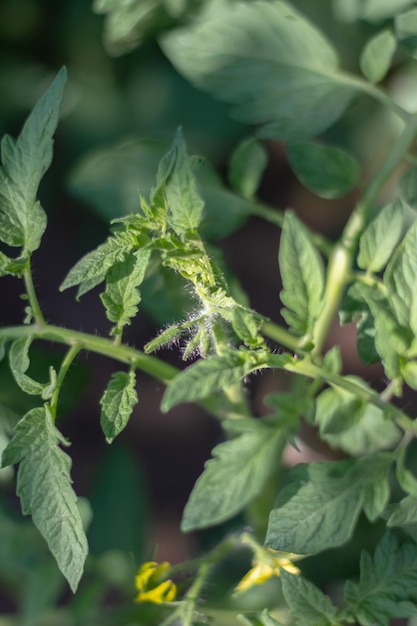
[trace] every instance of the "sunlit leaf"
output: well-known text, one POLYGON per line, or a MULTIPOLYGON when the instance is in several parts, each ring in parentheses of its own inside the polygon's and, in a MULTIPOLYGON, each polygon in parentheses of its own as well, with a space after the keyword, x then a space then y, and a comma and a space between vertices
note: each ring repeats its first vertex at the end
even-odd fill
POLYGON ((213 458, 207 462, 205 470, 195 485, 185 509, 181 527, 185 532, 198 528, 202 528, 223 522, 239 512, 256 496, 260 493, 266 481, 273 471, 285 443, 285 431, 269 425, 258 423, 256 429, 243 430, 240 435, 232 440, 220 444, 213 449, 213 458))
POLYGON ((238 1, 212 0, 191 24, 166 34, 161 40, 163 51, 179 71, 196 86, 233 105, 233 115, 242 122, 260 125, 259 134, 264 137, 297 141, 314 137, 338 119, 359 88, 338 72, 338 60, 335 51, 318 29, 287 3, 259 1, 249 3, 238 1))
POLYGON ((28 117, 16 141, 8 135, 3 137, 1 144, 0 191, 0 239, 11 246, 23 246, 30 252, 37 249, 46 226, 46 215, 36 198, 40 181, 51 163, 53 150, 53 136, 56 130, 66 77, 66 69, 62 68, 47 90, 39 100, 28 117))

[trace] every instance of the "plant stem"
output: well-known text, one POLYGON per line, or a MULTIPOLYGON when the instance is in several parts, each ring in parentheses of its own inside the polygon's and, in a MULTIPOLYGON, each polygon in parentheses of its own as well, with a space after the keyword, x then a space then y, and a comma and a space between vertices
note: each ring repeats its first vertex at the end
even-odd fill
POLYGON ((27 268, 24 270, 23 275, 26 290, 32 310, 35 321, 40 325, 44 325, 46 323, 41 309, 39 303, 36 293, 33 281, 33 277, 31 267, 30 260, 29 258, 27 268))
POLYGON ((417 116, 409 117, 409 121, 402 133, 364 193, 363 197, 348 220, 340 240, 335 246, 329 260, 325 292, 323 296, 324 304, 322 312, 315 325, 313 336, 314 348, 312 354, 318 358, 321 354, 330 326, 339 306, 346 285, 349 281, 355 256, 359 238, 366 224, 367 215, 377 199, 384 185, 399 163, 407 153, 417 134, 417 116))
POLYGON ((82 348, 80 344, 75 344, 71 346, 62 362, 60 370, 57 379, 56 387, 51 399, 50 404, 50 412, 54 419, 56 419, 58 402, 60 391, 65 378, 70 366, 82 348))
MULTIPOLYGON (((165 384, 169 383, 179 372, 177 368, 151 355, 147 355, 135 348, 123 344, 117 345, 110 339, 44 323, 43 325, 35 324, 0 328, 0 340, 13 340, 29 336, 35 339, 41 339, 66 345, 72 347, 77 345, 77 351, 86 350, 102 355, 140 370, 165 384)), ((222 421, 230 417, 234 417, 242 412, 242 401, 223 394, 207 398, 199 403, 203 407, 213 415, 222 421)))
POLYGON ((364 384, 340 375, 330 373, 319 366, 311 362, 304 359, 294 363, 294 365, 289 364, 285 366, 286 370, 312 378, 316 380, 321 379, 327 383, 343 389, 361 398, 364 402, 373 404, 384 412, 388 410, 398 425, 405 431, 415 434, 414 420, 410 418, 397 407, 386 402, 383 395, 378 393, 364 384))
POLYGON ((267 337, 296 353, 302 354, 303 352, 301 348, 302 343, 302 339, 293 335, 285 328, 268 320, 262 323, 261 332, 267 337))

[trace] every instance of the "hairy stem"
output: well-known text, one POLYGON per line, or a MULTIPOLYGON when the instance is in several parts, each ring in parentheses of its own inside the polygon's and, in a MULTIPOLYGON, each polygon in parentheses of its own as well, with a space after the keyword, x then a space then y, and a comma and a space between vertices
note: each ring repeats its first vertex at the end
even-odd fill
MULTIPOLYGON (((43 325, 35 324, 0 328, 0 340, 9 341, 29 336, 35 339, 45 340, 66 345, 72 347, 76 347, 77 351, 86 350, 102 355, 140 370, 165 384, 169 383, 179 372, 177 368, 153 356, 145 354, 140 350, 123 344, 117 345, 110 339, 89 334, 44 323, 43 325)), ((226 393, 205 399, 199 404, 221 421, 242 414, 242 398, 229 397, 226 393)))
POLYGON ((23 277, 27 294, 34 318, 38 325, 43 325, 46 323, 38 300, 35 289, 33 281, 33 277, 30 262, 30 258, 28 262, 28 267, 24 270, 23 277))

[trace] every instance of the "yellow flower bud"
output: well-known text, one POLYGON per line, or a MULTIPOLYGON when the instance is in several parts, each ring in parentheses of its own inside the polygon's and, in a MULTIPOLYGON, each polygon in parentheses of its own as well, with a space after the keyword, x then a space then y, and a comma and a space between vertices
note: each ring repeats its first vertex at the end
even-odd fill
POLYGON ((134 601, 139 602, 150 602, 158 604, 166 602, 171 602, 175 600, 177 589, 175 584, 170 580, 164 580, 164 575, 170 567, 170 563, 166 562, 159 564, 155 562, 146 562, 140 568, 135 578, 135 584, 138 594, 134 601))

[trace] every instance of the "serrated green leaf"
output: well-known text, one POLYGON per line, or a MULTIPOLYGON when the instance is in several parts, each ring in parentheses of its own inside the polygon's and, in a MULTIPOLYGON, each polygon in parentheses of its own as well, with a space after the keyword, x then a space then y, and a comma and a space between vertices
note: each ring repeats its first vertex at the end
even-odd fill
POLYGON ((304 143, 287 144, 287 155, 289 163, 299 181, 312 192, 320 197, 327 199, 342 197, 358 184, 359 178, 359 166, 355 158, 344 150, 333 146, 329 146, 317 143, 308 142, 304 143))
POLYGON ((319 428, 321 438, 331 446, 340 449, 353 456, 359 456, 372 453, 389 448, 399 439, 400 431, 393 422, 386 418, 381 410, 373 405, 364 402, 352 394, 340 388, 334 388, 324 390, 318 397, 316 403, 316 414, 315 421, 319 428))
POLYGON ((387 527, 393 527, 399 526, 402 527, 412 527, 417 531, 417 497, 413 495, 408 495, 399 502, 392 506, 391 513, 387 521, 387 527))
POLYGON ((267 153, 264 147, 259 141, 251 137, 242 141, 234 151, 230 160, 228 177, 231 185, 239 194, 246 198, 251 199, 255 196, 268 161, 267 153))
POLYGON ((357 262, 360 268, 373 272, 378 272, 384 268, 400 239, 404 228, 404 210, 402 204, 397 201, 384 207, 370 223, 362 234, 359 244, 359 251, 357 262))
POLYGON ((358 480, 363 481, 363 510, 370 522, 374 522, 381 516, 389 501, 390 497, 389 472, 393 459, 391 453, 386 453, 382 452, 368 457, 364 457, 358 461, 357 468, 357 472, 358 480))
POLYGON ((51 163, 53 150, 53 136, 56 130, 66 77, 66 69, 62 68, 47 90, 39 100, 28 117, 17 140, 6 135, 1 142, 0 195, 0 239, 11 246, 23 246, 30 252, 37 249, 46 226, 46 215, 36 197, 41 179, 51 163))
MULTIPOLYGON (((403 365, 404 356, 409 348, 412 340, 412 335, 410 330, 401 326, 398 322, 387 299, 377 287, 373 288, 365 284, 356 285, 355 294, 365 302, 372 315, 372 324, 370 324, 370 333, 374 334, 375 347, 384 367, 385 373, 390 380, 401 377, 401 373, 403 365)), ((373 338, 370 334, 369 339, 373 338)))
POLYGON ((349 610, 363 626, 371 626, 375 624, 379 626, 389 626, 390 618, 410 617, 417 614, 417 606, 411 602, 416 600, 417 568, 417 545, 413 542, 405 542, 401 546, 393 533, 387 532, 377 546, 373 559, 364 551, 361 556, 360 571, 361 569, 360 580, 358 584, 348 581, 345 586, 345 597, 349 610))
POLYGON ((312 332, 313 323, 319 315, 323 307, 324 273, 323 265, 320 257, 312 242, 308 231, 292 212, 287 211, 285 215, 280 244, 279 255, 279 263, 284 290, 281 293, 281 299, 286 308, 281 312, 295 334, 304 335, 312 332))
POLYGON ((281 493, 276 507, 270 514, 266 543, 270 548, 301 554, 316 553, 328 548, 343 544, 350 537, 362 506, 363 492, 361 485, 351 480, 348 473, 352 468, 352 461, 343 461, 335 463, 312 463, 308 465, 298 465, 290 474, 295 483, 281 493), (289 500, 285 501, 289 493, 291 493, 289 500))
POLYGON ((371 40, 366 45, 362 52, 359 60, 361 71, 368 80, 373 83, 377 83, 383 79, 390 67, 392 59, 396 49, 396 40, 391 30, 386 29, 373 36, 371 40))
MULTIPOLYGON (((138 208, 138 188, 145 197, 154 196, 156 189, 152 189, 155 182, 155 171, 162 169, 157 176, 157 190, 164 182, 171 171, 169 162, 163 164, 161 160, 166 156, 169 145, 164 142, 153 140, 136 140, 116 144, 110 148, 92 151, 78 164, 71 177, 70 184, 72 191, 95 209, 102 219, 107 220, 137 212, 138 208)), ((205 238, 209 240, 223 238, 241 226, 251 213, 252 206, 250 202, 228 190, 218 173, 210 163, 205 162, 204 166, 194 172, 200 192, 205 203, 199 230, 205 238)), ((171 156, 174 163, 175 154, 171 156)))
POLYGON ((303 626, 330 626, 335 623, 332 618, 336 615, 337 609, 333 604, 328 596, 324 595, 315 585, 301 576, 291 574, 282 569, 280 575, 282 582, 282 588, 285 599, 289 607, 291 614, 296 618, 296 622, 303 626))
POLYGON ((356 324, 357 332, 357 348, 359 357, 363 363, 368 364, 379 362, 380 358, 375 346, 375 333, 376 333, 373 316, 367 303, 361 294, 361 289, 362 285, 359 283, 354 283, 348 290, 343 299, 339 312, 339 319, 341 324, 344 325, 352 322, 356 324))
POLYGON ((101 407, 101 426, 108 443, 111 443, 120 432, 124 429, 128 422, 134 408, 138 401, 137 394, 135 388, 136 380, 135 373, 132 369, 129 373, 123 372, 118 372, 113 375, 100 401, 101 407))
POLYGON ((27 266, 28 260, 26 256, 21 257, 17 258, 11 258, 7 257, 4 253, 0 252, 0 276, 10 275, 14 275, 20 277, 27 266))
POLYGON ((20 463, 18 472, 17 491, 22 503, 22 510, 25 515, 31 514, 34 523, 45 539, 62 572, 75 592, 82 574, 84 563, 88 550, 87 542, 77 504, 77 498, 72 488, 70 474, 71 460, 58 445, 67 445, 67 441, 55 427, 48 408, 33 408, 17 425, 14 436, 4 452, 2 461, 3 466, 20 463))
POLYGON ((234 351, 225 356, 211 356, 190 366, 180 373, 169 383, 162 400, 161 408, 164 413, 177 404, 184 402, 191 402, 203 399, 212 394, 228 388, 252 372, 266 365, 261 362, 254 362, 242 351, 234 351))
POLYGON ((14 377, 17 383, 22 390, 31 395, 41 395, 44 389, 44 385, 25 374, 29 367, 30 361, 28 353, 33 339, 29 337, 16 340, 11 346, 9 355, 10 367, 14 377))
POLYGON ((138 313, 138 305, 141 298, 138 289, 144 279, 146 270, 150 257, 151 251, 147 249, 139 249, 139 250, 126 256, 124 260, 117 263, 111 267, 106 277, 106 291, 101 295, 101 299, 106 308, 106 312, 108 319, 117 324, 112 332, 115 334, 119 334, 124 326, 130 324, 131 319, 138 313))
POLYGON ((162 49, 177 69, 195 85, 234 105, 233 116, 246 123, 262 125, 258 134, 264 137, 294 141, 303 141, 317 135, 337 120, 359 88, 338 73, 338 60, 334 49, 319 31, 290 5, 283 2, 233 2, 216 0, 206 3, 204 9, 193 22, 162 37, 161 41, 162 49))
POLYGON ((228 519, 239 512, 260 493, 264 485, 276 466, 286 442, 285 431, 268 425, 259 423, 256 429, 250 429, 243 432, 233 440, 220 444, 213 449, 213 458, 206 463, 205 470, 195 485, 185 509, 182 522, 182 530, 185 532, 218 524, 228 519))
POLYGON ((70 270, 60 287, 60 291, 79 285, 77 293, 77 299, 99 284, 104 281, 107 273, 112 266, 118 262, 123 260, 126 254, 130 252, 130 246, 119 237, 109 237, 106 241, 93 251, 88 253, 78 261, 74 267, 70 270))
POLYGON ((179 237, 184 237, 187 232, 197 229, 201 219, 204 203, 197 189, 195 178, 192 169, 192 164, 187 152, 185 144, 181 130, 178 130, 173 146, 175 154, 175 162, 165 184, 165 191, 169 206, 167 214, 167 221, 179 237))
MULTIPOLYGON (((396 477, 401 488, 407 493, 413 496, 417 499, 417 477, 405 466, 406 449, 404 448, 401 452, 397 458, 396 477)), ((416 522, 417 524, 417 517, 416 522)))
POLYGON ((417 52, 417 7, 395 16, 395 33, 397 38, 412 57, 416 58, 417 52))
POLYGON ((345 543, 350 537, 361 509, 365 505, 367 513, 373 516, 386 502, 387 493, 380 490, 380 484, 383 477, 386 483, 386 473, 392 459, 386 452, 356 461, 348 460, 333 462, 315 462, 308 465, 301 464, 291 471, 290 476, 293 481, 279 496, 277 506, 270 514, 266 543, 270 548, 301 554, 315 553, 345 543))
POLYGON ((400 325, 406 329, 410 329, 416 336, 417 332, 417 291, 416 287, 417 265, 417 221, 412 224, 401 243, 397 248, 388 265, 384 274, 384 283, 387 288, 387 296, 390 306, 396 317, 400 325))

